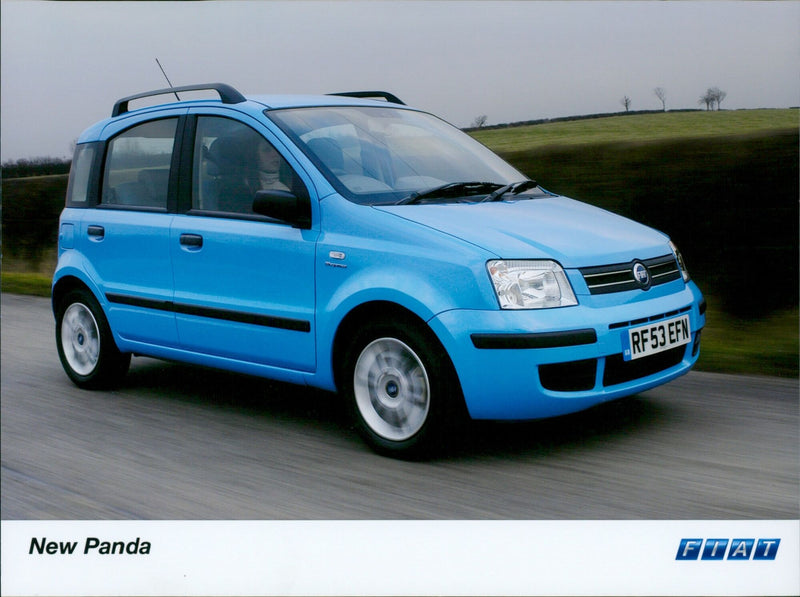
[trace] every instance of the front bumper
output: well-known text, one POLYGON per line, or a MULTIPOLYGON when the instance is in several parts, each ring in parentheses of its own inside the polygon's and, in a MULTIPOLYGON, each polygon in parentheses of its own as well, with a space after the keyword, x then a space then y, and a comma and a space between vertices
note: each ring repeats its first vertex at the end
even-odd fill
POLYGON ((681 281, 665 285, 657 291, 633 291, 602 297, 581 296, 579 306, 553 309, 518 311, 479 311, 455 310, 442 313, 430 322, 451 358, 456 369, 470 416, 475 419, 518 420, 551 417, 578 411, 606 401, 638 393, 665 383, 689 371, 698 358, 700 333, 705 324, 705 304, 701 293, 693 282, 685 284, 681 281), (630 328, 647 321, 666 319, 685 314, 689 316, 692 339, 689 344, 634 361, 625 361, 622 356, 624 339, 630 328))

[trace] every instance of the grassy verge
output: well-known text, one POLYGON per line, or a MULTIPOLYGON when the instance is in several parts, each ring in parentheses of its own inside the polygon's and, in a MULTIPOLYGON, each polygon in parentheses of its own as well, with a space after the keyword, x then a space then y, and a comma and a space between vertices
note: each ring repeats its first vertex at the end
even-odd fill
POLYGON ((36 296, 50 297, 50 289, 51 277, 43 274, 24 272, 3 272, 0 278, 0 287, 3 292, 36 296))
MULTIPOLYGON (((800 352, 800 345, 798 331, 798 308, 793 308, 775 312, 766 317, 758 319, 742 319, 716 312, 709 306, 706 326, 702 334, 701 353, 696 369, 706 371, 741 374, 754 374, 798 378, 798 363, 800 352)), ((715 300, 711 298, 708 302, 712 306, 715 300)))
POLYGON ((762 318, 739 318, 714 309, 715 297, 707 297, 709 305, 696 370, 755 375, 769 375, 781 377, 798 377, 798 363, 800 359, 800 335, 798 331, 798 307, 775 311, 762 318))

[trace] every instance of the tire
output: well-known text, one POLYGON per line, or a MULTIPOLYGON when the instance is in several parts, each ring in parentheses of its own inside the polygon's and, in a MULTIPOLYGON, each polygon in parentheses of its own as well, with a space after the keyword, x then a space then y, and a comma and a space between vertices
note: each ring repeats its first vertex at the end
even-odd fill
POLYGON ((379 324, 357 333, 345 357, 343 389, 350 406, 357 429, 365 440, 376 452, 390 456, 413 459, 425 458, 434 455, 447 443, 448 431, 455 428, 454 422, 460 419, 461 389, 451 362, 433 334, 422 330, 416 325, 379 324))
POLYGON ((122 353, 118 349, 114 340, 107 320, 98 302, 87 289, 75 289, 67 293, 58 305, 56 316, 56 341, 60 360, 65 371, 69 377, 77 386, 87 389, 99 389, 113 387, 123 378, 129 367, 131 355, 122 353))

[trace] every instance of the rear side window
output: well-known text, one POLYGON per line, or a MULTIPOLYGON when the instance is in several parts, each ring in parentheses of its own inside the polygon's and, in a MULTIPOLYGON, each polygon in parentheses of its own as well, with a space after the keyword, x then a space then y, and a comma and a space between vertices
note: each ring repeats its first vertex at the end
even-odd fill
POLYGON ((89 196, 90 178, 95 158, 97 154, 98 146, 95 144, 86 144, 77 146, 73 158, 72 165, 70 171, 66 202, 68 207, 86 207, 89 203, 89 196))
POLYGON ((105 163, 101 204, 107 205, 146 208, 166 209, 171 164, 177 124, 177 118, 147 122, 129 129, 112 139, 109 143, 105 163))

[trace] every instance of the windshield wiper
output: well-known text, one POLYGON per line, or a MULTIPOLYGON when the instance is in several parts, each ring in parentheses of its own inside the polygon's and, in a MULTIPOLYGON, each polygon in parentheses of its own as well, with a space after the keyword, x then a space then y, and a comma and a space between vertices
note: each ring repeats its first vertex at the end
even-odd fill
POLYGON ((491 202, 500 200, 505 194, 510 192, 515 195, 538 186, 537 182, 533 180, 526 180, 519 182, 515 182, 497 189, 481 200, 481 202, 491 202))
POLYGON ((490 182, 474 181, 472 182, 457 182, 444 184, 421 192, 415 192, 397 202, 395 205, 408 205, 420 202, 422 200, 437 197, 458 197, 500 188, 501 184, 490 182))

